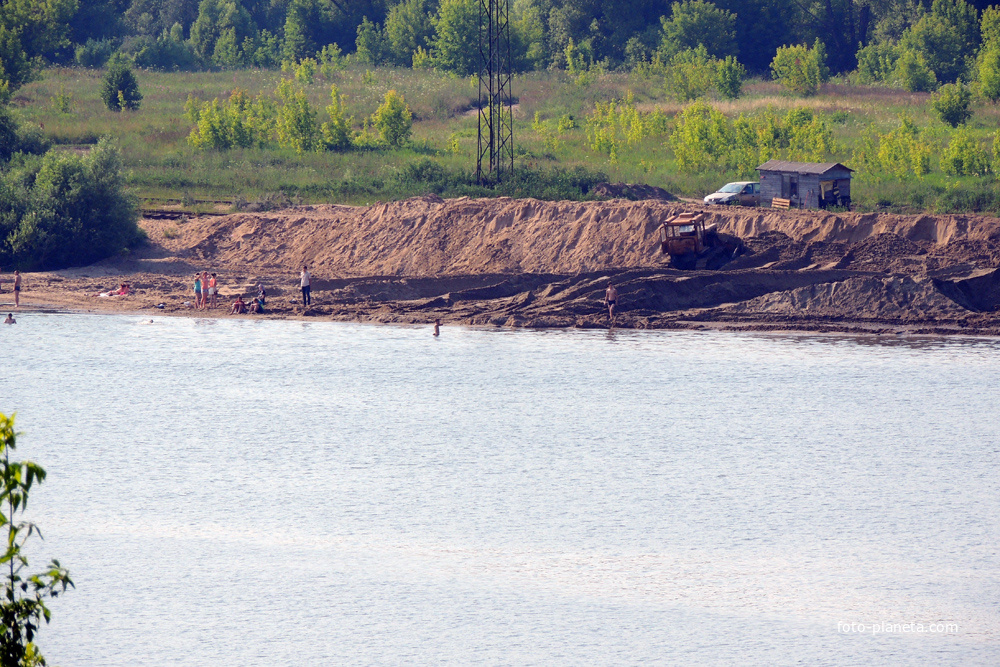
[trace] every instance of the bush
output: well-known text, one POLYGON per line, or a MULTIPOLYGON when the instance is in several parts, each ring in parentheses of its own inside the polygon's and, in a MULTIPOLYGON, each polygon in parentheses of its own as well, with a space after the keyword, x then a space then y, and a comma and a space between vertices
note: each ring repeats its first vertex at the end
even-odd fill
POLYGON ((108 109, 112 111, 119 112, 124 109, 137 110, 143 97, 139 90, 138 82, 132 70, 126 63, 117 62, 110 65, 104 77, 101 92, 101 97, 108 109))
POLYGON ((670 137, 669 142, 681 171, 691 173, 714 167, 727 166, 732 145, 735 143, 735 136, 732 128, 723 114, 713 107, 704 102, 699 101, 687 106, 679 116, 674 132, 670 137))
POLYGON ((99 40, 88 39, 85 44, 77 47, 75 51, 75 62, 82 67, 93 68, 99 68, 105 65, 117 49, 117 43, 113 40, 109 39, 99 40))
POLYGON ((317 113, 311 106, 304 91, 294 87, 290 80, 283 78, 278 87, 277 92, 280 102, 277 113, 276 124, 277 141, 280 146, 294 148, 298 154, 315 150, 320 146, 320 128, 317 122, 317 113))
POLYGON ((962 128, 952 133, 951 139, 948 146, 944 149, 941 159, 942 170, 951 175, 962 176, 984 176, 990 172, 990 161, 986 151, 979 143, 969 135, 966 129, 962 128))
POLYGON ((885 42, 873 42, 857 51, 857 57, 858 65, 856 78, 858 83, 864 84, 883 83, 889 83, 893 77, 899 57, 899 50, 895 45, 885 42))
POLYGON ((38 127, 18 124, 9 110, 5 106, 0 106, 0 162, 5 162, 17 153, 33 155, 41 155, 50 149, 51 142, 38 127))
POLYGON ((736 99, 740 96, 742 88, 742 83, 746 76, 747 72, 743 65, 738 62, 733 56, 727 56, 724 60, 719 63, 716 75, 715 85, 719 95, 725 99, 736 99))
POLYGON ((737 53, 736 29, 737 23, 737 15, 727 10, 717 8, 715 4, 701 0, 684 0, 672 3, 670 19, 661 16, 661 42, 658 52, 664 61, 669 60, 675 53, 703 46, 712 58, 723 58, 737 53))
POLYGON ((337 86, 333 85, 331 89, 331 103, 326 109, 330 119, 321 126, 322 142, 326 150, 346 150, 352 146, 351 119, 346 116, 343 97, 339 92, 337 86))
POLYGON ((900 55, 896 64, 895 78, 907 92, 931 92, 937 88, 938 82, 935 74, 927 64, 922 54, 909 50, 904 50, 900 55))
POLYGON ((1000 100, 1000 43, 990 43, 985 45, 981 53, 979 65, 979 71, 980 91, 983 97, 993 102, 1000 100))
POLYGON ((683 102, 702 97, 716 83, 719 70, 720 61, 712 58, 704 46, 698 44, 698 47, 676 53, 671 59, 665 73, 665 84, 666 92, 679 101, 683 102))
POLYGON ((971 118, 973 113, 970 107, 972 96, 972 92, 960 82, 956 84, 947 84, 941 87, 932 97, 931 104, 938 118, 953 128, 963 124, 971 118))
POLYGON ((183 39, 183 30, 179 24, 175 24, 174 28, 155 39, 149 36, 141 36, 126 39, 119 52, 130 56, 135 65, 141 67, 160 70, 193 70, 199 68, 200 62, 190 43, 183 39))
POLYGON ((803 45, 787 46, 779 48, 771 64, 772 74, 785 88, 799 95, 808 96, 814 95, 818 92, 820 85, 826 81, 829 75, 825 62, 825 48, 818 38, 811 49, 803 45))
POLYGON ((89 264, 115 254, 138 243, 145 237, 137 225, 139 216, 136 200, 126 190, 120 152, 103 139, 87 156, 50 152, 43 157, 24 160, 15 167, 8 167, 0 177, 0 264, 29 271, 58 269, 89 264))
POLYGON ((884 174, 900 180, 912 176, 923 176, 930 172, 931 145, 920 137, 920 131, 909 117, 901 114, 899 127, 883 135, 870 131, 863 134, 859 145, 855 150, 854 159, 859 169, 877 180, 884 174))
POLYGON ((376 111, 372 119, 373 124, 378 131, 382 141, 391 147, 400 147, 408 141, 412 131, 412 114, 409 107, 405 103, 404 98, 393 89, 386 93, 383 104, 376 111))

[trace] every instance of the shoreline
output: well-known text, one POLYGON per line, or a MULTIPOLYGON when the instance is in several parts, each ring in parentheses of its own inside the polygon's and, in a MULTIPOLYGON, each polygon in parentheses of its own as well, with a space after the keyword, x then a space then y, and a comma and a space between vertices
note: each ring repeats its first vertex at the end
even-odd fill
MULTIPOLYGON (((130 252, 86 267, 23 274, 22 313, 34 309, 226 318, 236 296, 252 296, 261 282, 268 292, 266 311, 260 318, 428 325, 436 319, 451 325, 549 329, 609 329, 604 290, 612 282, 620 295, 615 329, 664 330, 790 331, 860 335, 1000 336, 1000 219, 969 216, 910 216, 706 207, 663 201, 546 202, 535 200, 441 198, 430 196, 366 207, 302 206, 279 211, 176 220, 142 219, 149 241, 130 252), (718 270, 677 270, 659 250, 658 225, 666 216, 702 209, 721 232, 742 238, 745 251, 718 270), (205 270, 219 274, 219 306, 207 312, 189 308, 194 274, 205 270), (302 265, 308 265, 313 276, 313 305, 303 309, 297 279, 302 265), (128 281, 134 293, 126 297, 98 297, 128 281)), ((10 273, 0 275, 0 301, 12 301, 10 273)))
POLYGON ((311 312, 269 312, 262 315, 233 315, 220 308, 205 312, 189 308, 159 309, 147 306, 131 307, 125 302, 118 302, 115 307, 76 307, 55 303, 33 302, 22 304, 21 309, 14 309, 13 304, 0 303, 0 309, 13 313, 15 319, 22 314, 82 315, 117 315, 142 318, 168 317, 175 318, 259 321, 285 321, 347 323, 433 328, 434 319, 440 318, 444 325, 486 330, 508 329, 543 330, 601 330, 609 332, 664 331, 707 331, 735 333, 862 336, 876 338, 894 337, 919 338, 941 338, 964 337, 979 339, 1000 337, 1000 328, 963 327, 958 325, 942 326, 938 323, 899 323, 871 321, 814 322, 810 321, 752 322, 717 320, 705 321, 674 319, 649 326, 610 326, 588 321, 579 325, 554 326, 550 325, 477 323, 451 318, 446 314, 435 315, 426 320, 407 316, 369 318, 347 315, 331 315, 319 311, 321 304, 311 312))

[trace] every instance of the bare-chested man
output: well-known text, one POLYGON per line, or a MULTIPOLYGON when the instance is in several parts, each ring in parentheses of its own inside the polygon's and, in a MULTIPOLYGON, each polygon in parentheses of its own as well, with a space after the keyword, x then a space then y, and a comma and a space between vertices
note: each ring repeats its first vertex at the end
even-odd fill
POLYGON ((14 282, 13 286, 15 305, 16 308, 19 308, 19 295, 21 288, 22 279, 21 275, 19 271, 15 270, 14 275, 14 282))
POLYGON ((609 317, 609 326, 613 326, 615 317, 615 308, 618 298, 618 294, 616 289, 613 284, 609 283, 606 290, 605 303, 608 309, 609 317))
POLYGON ((8 313, 7 317, 4 321, 3 323, 6 324, 16 324, 16 320, 13 318, 12 313, 8 313))

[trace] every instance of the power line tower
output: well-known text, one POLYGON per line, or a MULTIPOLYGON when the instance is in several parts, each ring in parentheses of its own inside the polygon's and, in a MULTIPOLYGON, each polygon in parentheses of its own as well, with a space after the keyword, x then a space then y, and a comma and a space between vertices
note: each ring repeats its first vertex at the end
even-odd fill
POLYGON ((509 21, 509 10, 510 0, 480 0, 479 34, 480 64, 478 77, 479 93, 477 180, 481 183, 499 183, 513 172, 513 117, 511 85, 512 78, 509 21))

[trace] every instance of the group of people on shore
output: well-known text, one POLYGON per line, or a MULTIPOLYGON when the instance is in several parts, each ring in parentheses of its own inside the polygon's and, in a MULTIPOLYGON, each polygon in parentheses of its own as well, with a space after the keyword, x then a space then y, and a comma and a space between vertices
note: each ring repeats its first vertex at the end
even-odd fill
POLYGON ((249 303, 243 300, 242 294, 238 295, 231 307, 230 314, 234 315, 239 314, 263 314, 266 303, 266 291, 262 283, 257 283, 257 295, 249 303))
POLYGON ((194 308, 200 310, 204 310, 217 307, 218 293, 217 273, 210 274, 206 271, 195 274, 194 285, 194 308))

